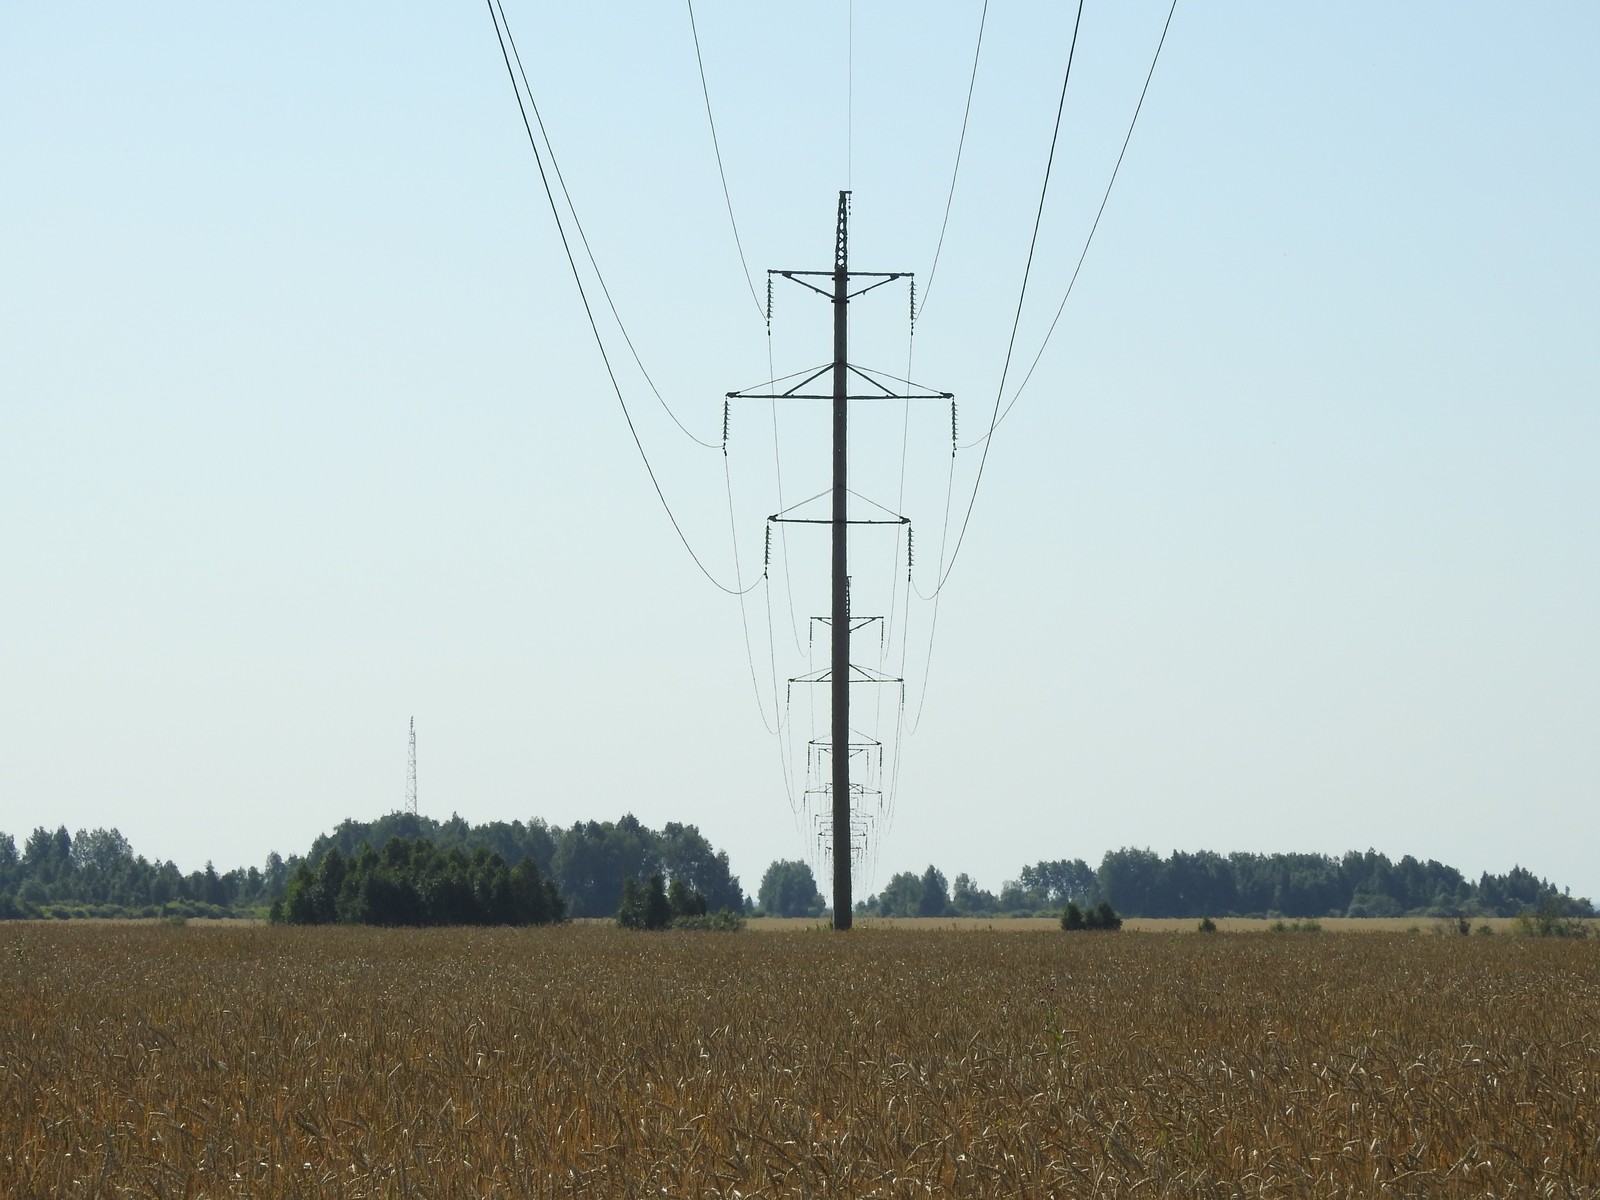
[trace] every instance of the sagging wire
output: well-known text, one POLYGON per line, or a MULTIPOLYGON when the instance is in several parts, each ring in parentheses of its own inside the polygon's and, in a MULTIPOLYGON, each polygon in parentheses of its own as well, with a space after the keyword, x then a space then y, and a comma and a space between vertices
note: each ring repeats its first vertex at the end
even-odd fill
MULTIPOLYGON (((497 35, 502 24, 525 92, 547 152, 558 184, 572 217, 573 223, 609 309, 636 365, 656 399, 673 423, 687 437, 698 445, 710 449, 716 448, 714 444, 701 439, 686 427, 666 401, 646 368, 621 318, 577 213, 557 160, 539 109, 534 99, 528 78, 503 8, 502 0, 493 0, 494 8, 498 10, 497 35)), ((521 106, 521 92, 517 99, 521 106)), ((538 150, 536 145, 533 149, 538 156, 538 150)), ((530 142, 533 136, 529 130, 530 142)))
MULTIPOLYGON (((541 181, 586 318, 629 432, 661 505, 682 545, 704 577, 722 592, 738 595, 749 589, 730 588, 714 576, 694 549, 665 496, 664 491, 645 450, 604 343, 565 228, 533 129, 512 62, 515 46, 507 23, 502 29, 503 9, 497 17, 495 0, 486 0, 524 127, 534 157, 541 181)), ((530 90, 527 102, 533 104, 530 90)), ((578 219, 573 211, 575 226, 578 219)))
POLYGON ((1175 12, 1177 0, 1173 0, 1125 137, 1095 217, 1057 310, 1023 379, 987 433, 962 448, 972 448, 987 440, 1006 418, 1030 382, 1057 327, 1078 278, 1103 215, 1127 151, 1175 12))
MULTIPOLYGON (((1039 235, 1043 211, 1053 170, 1054 159, 1059 139, 1059 134, 1081 23, 1083 0, 1079 0, 1053 131, 1021 285, 997 392, 989 430, 991 436, 996 425, 1013 356, 1039 235)), ((948 565, 944 565, 934 593, 942 591, 962 547, 982 480, 992 439, 986 438, 968 504, 948 565)))
MULTIPOLYGON (((725 399, 722 436, 723 463, 730 532, 736 579, 741 589, 738 594, 744 645, 753 690, 763 726, 770 735, 777 736, 780 730, 774 724, 779 720, 777 698, 774 692, 774 723, 768 723, 764 701, 760 692, 751 642, 745 590, 742 584, 742 568, 738 548, 738 533, 729 459, 727 448, 730 420, 730 404, 725 399)), ((752 584, 768 582, 765 564, 761 577, 752 584)))

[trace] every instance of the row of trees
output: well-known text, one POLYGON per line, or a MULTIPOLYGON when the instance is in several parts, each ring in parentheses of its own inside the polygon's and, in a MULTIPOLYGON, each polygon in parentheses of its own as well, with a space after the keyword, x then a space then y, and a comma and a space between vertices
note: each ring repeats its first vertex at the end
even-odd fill
MULTIPOLYGON (((618 912, 627 880, 645 881, 657 873, 705 897, 710 911, 747 912, 751 907, 724 852, 715 850, 695 826, 670 822, 656 832, 628 814, 618 820, 553 826, 539 819, 471 825, 456 815, 444 822, 395 812, 374 822, 346 821, 314 843, 304 859, 269 854, 264 866, 218 873, 212 866, 184 875, 172 864, 138 857, 119 831, 36 828, 20 851, 11 835, 0 833, 0 918, 36 915, 51 908, 146 915, 164 911, 261 912, 274 902, 286 902, 291 880, 309 877, 303 893, 321 892, 324 860, 335 850, 347 866, 367 847, 380 856, 395 837, 406 843, 428 842, 437 856, 458 852, 471 865, 482 850, 501 861, 508 875, 526 860, 560 899, 568 916, 609 918, 618 912)), ((893 916, 1057 914, 1070 902, 1086 910, 1105 899, 1126 915, 1184 917, 1275 914, 1287 917, 1358 916, 1513 916, 1550 907, 1567 918, 1594 914, 1589 900, 1573 898, 1523 868, 1468 880, 1454 867, 1406 856, 1395 862, 1372 849, 1336 857, 1318 854, 1174 853, 1164 858, 1147 848, 1110 850, 1095 869, 1080 858, 1043 861, 1025 867, 996 894, 981 888, 965 873, 950 882, 938 868, 897 874, 879 892, 856 905, 859 914, 893 916)), ((808 865, 787 860, 771 863, 757 892, 761 910, 777 915, 819 917, 827 906, 808 865)), ((331 890, 335 921, 342 882, 331 890)))
MULTIPOLYGON (((305 857, 270 854, 264 866, 219 873, 211 866, 185 876, 170 862, 151 862, 134 854, 126 838, 116 830, 78 831, 36 829, 20 853, 12 836, 0 833, 0 919, 64 910, 105 915, 151 915, 174 911, 220 915, 262 913, 276 901, 285 915, 291 881, 299 881, 299 919, 342 920, 336 908, 344 883, 327 886, 327 874, 347 867, 367 848, 382 856, 393 838, 407 845, 427 841, 433 853, 446 857, 457 851, 471 865, 482 850, 500 860, 509 876, 526 860, 543 885, 552 884, 567 916, 608 918, 617 912, 626 879, 643 880, 658 872, 704 896, 711 910, 745 911, 747 900, 725 852, 716 850, 695 826, 670 822, 657 832, 628 814, 616 821, 580 822, 564 829, 539 820, 470 824, 456 815, 442 822, 411 814, 393 813, 372 822, 348 820, 315 841, 305 857), (340 858, 325 867, 334 851, 340 858), (320 897, 307 911, 309 897, 320 897)), ((415 923, 428 923, 432 906, 419 894, 415 923)), ((383 911, 410 901, 390 897, 376 902, 383 911)), ((376 875, 369 886, 380 897, 386 884, 376 875)))
POLYGON ((1503 875, 1482 874, 1475 883, 1451 866, 1404 856, 1397 862, 1373 850, 1342 855, 1176 852, 1165 858, 1148 849, 1125 848, 1107 852, 1096 870, 1080 859, 1043 861, 1021 869, 1019 880, 1006 882, 998 895, 979 888, 963 873, 947 888, 944 874, 931 865, 920 875, 908 872, 894 875, 880 892, 857 905, 858 913, 883 916, 1024 915, 1058 912, 1071 903, 1086 911, 1104 900, 1128 916, 1159 917, 1278 915, 1289 917, 1360 916, 1513 916, 1552 907, 1562 916, 1594 916, 1590 900, 1571 897, 1519 865, 1503 875))
POLYGON ((171 862, 151 861, 135 854, 128 840, 116 829, 80 830, 72 836, 64 826, 52 831, 43 827, 36 828, 19 851, 11 834, 0 833, 0 919, 36 915, 54 905, 110 913, 150 914, 175 908, 189 912, 208 911, 221 915, 244 912, 282 895, 297 860, 269 854, 264 868, 238 869, 219 874, 210 862, 203 870, 184 874, 171 862))
POLYGON ((315 870, 305 863, 300 864, 282 901, 272 904, 271 920, 295 924, 452 925, 536 925, 564 919, 567 907, 554 883, 543 878, 532 858, 526 857, 510 868, 498 853, 479 845, 470 855, 457 845, 441 852, 429 840, 391 837, 380 852, 367 842, 349 859, 335 846, 322 855, 315 870))
POLYGON ((1407 854, 1397 862, 1374 850, 1352 851, 1338 858, 1322 854, 1174 853, 1165 859, 1150 850, 1125 849, 1106 853, 1096 877, 1099 893, 1127 915, 1187 917, 1233 914, 1278 914, 1288 917, 1355 916, 1512 916, 1550 904, 1567 916, 1594 915, 1589 900, 1572 898, 1520 866, 1500 875, 1483 873, 1476 882, 1467 880, 1459 870, 1433 860, 1421 861, 1407 854))
POLYGON ((540 819, 470 825, 457 815, 442 823, 407 813, 394 813, 370 823, 348 820, 313 844, 306 861, 314 871, 326 854, 335 848, 348 858, 365 845, 383 847, 391 837, 429 840, 439 851, 488 849, 514 868, 525 859, 533 862, 542 877, 555 883, 572 917, 613 917, 618 910, 626 880, 642 881, 659 872, 666 880, 678 880, 705 897, 710 910, 744 911, 747 903, 738 878, 731 873, 727 852, 716 850, 695 826, 669 822, 656 832, 628 813, 616 821, 578 822, 566 828, 550 825, 540 819))

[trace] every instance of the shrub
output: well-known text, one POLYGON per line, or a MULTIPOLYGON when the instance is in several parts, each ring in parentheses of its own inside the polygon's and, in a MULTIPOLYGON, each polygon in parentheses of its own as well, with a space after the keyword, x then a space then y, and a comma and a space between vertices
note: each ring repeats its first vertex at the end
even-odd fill
POLYGON ((673 919, 671 927, 674 929, 711 932, 737 932, 745 928, 745 916, 729 908, 723 908, 715 913, 680 916, 673 919))
POLYGON ((1202 918, 1198 926, 1198 932, 1205 933, 1216 933, 1218 927, 1213 919, 1208 916, 1202 918))
POLYGON ((673 912, 662 875, 658 871, 643 883, 630 876, 624 880, 623 893, 616 919, 618 924, 626 928, 648 930, 664 930, 672 924, 673 912))
POLYGON ((1106 931, 1119 931, 1122 925, 1122 919, 1115 911, 1108 901, 1102 899, 1091 911, 1087 916, 1086 921, 1090 929, 1096 929, 1106 931))
POLYGON ((1320 933, 1322 928, 1319 921, 1313 918, 1302 920, 1296 920, 1292 922, 1286 922, 1281 919, 1274 921, 1269 927, 1270 931, 1276 933, 1320 933))
POLYGON ((1061 928, 1067 931, 1115 931, 1121 929, 1122 919, 1107 901, 1101 901, 1086 913, 1079 909, 1075 902, 1069 902, 1061 917, 1061 928))
POLYGON ((681 878, 675 877, 668 891, 668 900, 672 918, 675 924, 679 919, 705 917, 709 911, 706 897, 701 893, 693 889, 681 878))
POLYGON ((1579 918, 1562 916, 1559 902, 1555 896, 1546 898, 1538 910, 1525 910, 1516 918, 1518 933, 1524 936, 1574 938, 1586 938, 1590 931, 1588 924, 1579 918))

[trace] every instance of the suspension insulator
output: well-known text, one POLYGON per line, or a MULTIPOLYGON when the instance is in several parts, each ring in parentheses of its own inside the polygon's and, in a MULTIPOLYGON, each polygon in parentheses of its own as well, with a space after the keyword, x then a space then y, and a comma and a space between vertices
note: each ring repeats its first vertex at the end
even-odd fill
POLYGON ((722 449, 726 456, 727 442, 729 437, 731 402, 725 399, 724 404, 724 411, 722 427, 722 449))
POLYGON ((909 291, 909 312, 911 330, 914 336, 914 331, 917 314, 915 278, 913 276, 910 280, 909 291))
POLYGON ((952 399, 951 404, 952 455, 954 457, 956 453, 957 433, 957 413, 956 402, 952 399))
POLYGON ((770 272, 766 282, 766 322, 768 333, 770 334, 773 312, 773 283, 770 272))
POLYGON ((769 519, 766 527, 764 553, 763 578, 766 578, 770 567, 772 525, 769 519))

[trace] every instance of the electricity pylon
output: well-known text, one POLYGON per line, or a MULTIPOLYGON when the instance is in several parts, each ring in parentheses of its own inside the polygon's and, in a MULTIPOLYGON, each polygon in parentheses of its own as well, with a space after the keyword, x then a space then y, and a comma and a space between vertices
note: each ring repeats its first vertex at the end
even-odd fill
MULTIPOLYGON (((911 277, 911 272, 851 272, 848 263, 849 190, 839 192, 835 260, 831 271, 770 270, 829 299, 833 305, 834 349, 832 362, 782 392, 751 390, 727 393, 729 399, 831 399, 833 419, 831 513, 832 561, 831 650, 829 676, 831 699, 831 813, 833 896, 833 925, 836 930, 848 930, 853 922, 850 754, 837 751, 852 744, 849 716, 851 686, 848 535, 850 524, 909 523, 903 516, 891 519, 853 520, 848 515, 848 404, 853 400, 916 399, 952 399, 951 393, 909 391, 896 394, 848 362, 848 305, 851 300, 892 280, 911 277), (832 394, 805 390, 831 372, 832 394), (849 388, 853 380, 872 386, 875 391, 852 394, 849 388), (831 280, 831 290, 809 281, 814 278, 831 280), (851 291, 854 279, 869 281, 851 291)), ((817 524, 780 513, 768 519, 817 524)))

